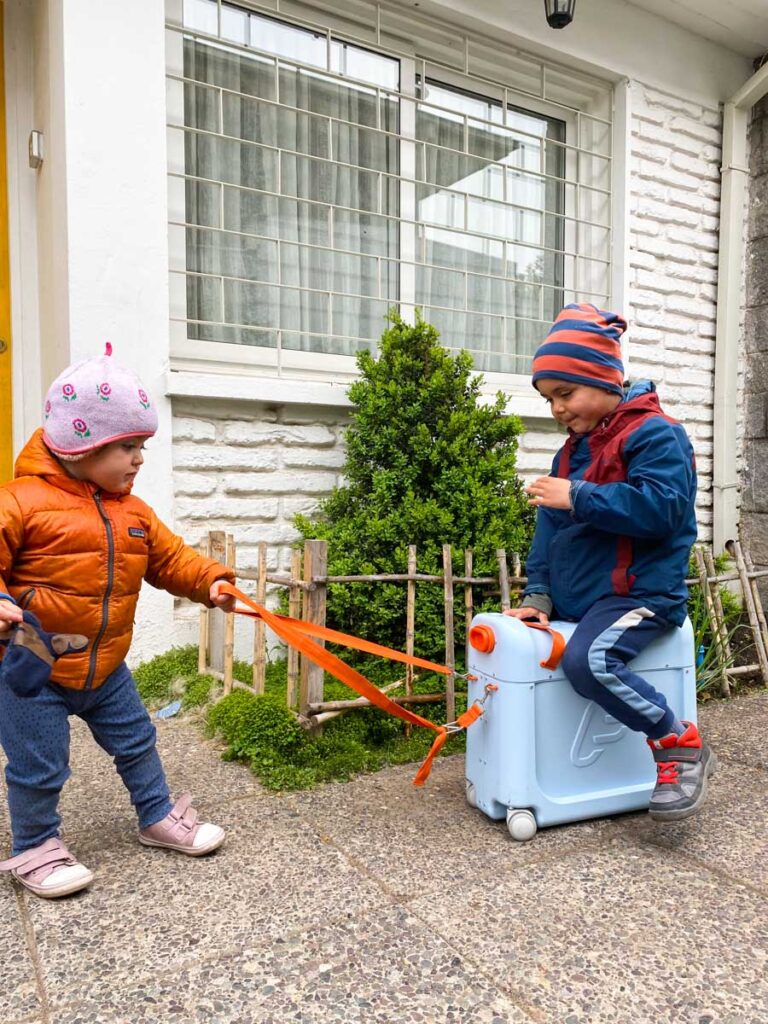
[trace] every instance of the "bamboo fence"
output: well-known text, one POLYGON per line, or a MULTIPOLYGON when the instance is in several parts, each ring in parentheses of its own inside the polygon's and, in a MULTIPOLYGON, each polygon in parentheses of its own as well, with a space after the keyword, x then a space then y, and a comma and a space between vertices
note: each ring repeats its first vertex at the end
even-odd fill
MULTIPOLYGON (((464 575, 455 575, 452 546, 443 545, 443 574, 437 575, 417 572, 417 546, 410 545, 403 574, 328 575, 326 541, 306 540, 303 551, 293 550, 290 573, 272 573, 267 570, 267 543, 258 544, 257 569, 237 568, 235 540, 221 531, 210 531, 199 547, 202 553, 233 567, 239 582, 255 583, 254 598, 265 604, 268 586, 287 589, 289 616, 325 626, 328 587, 338 583, 353 584, 403 583, 406 588, 406 627, 403 646, 407 654, 414 654, 417 590, 420 585, 442 585, 445 631, 445 664, 451 669, 442 692, 430 694, 413 694, 414 667, 406 666, 404 678, 387 685, 384 691, 405 687, 405 694, 391 699, 410 706, 445 701, 448 722, 456 717, 456 675, 455 623, 462 607, 456 608, 456 588, 463 588, 463 611, 467 635, 473 617, 476 589, 498 597, 501 610, 509 609, 526 584, 518 554, 497 550, 497 573, 491 576, 473 576, 473 550, 463 551, 464 575)), ((686 581, 689 587, 701 587, 712 632, 720 690, 723 696, 731 696, 731 682, 739 677, 759 676, 768 688, 768 630, 757 581, 768 576, 768 570, 757 570, 739 542, 730 542, 729 553, 735 566, 733 571, 717 574, 711 549, 699 545, 693 551, 698 574, 686 581), (756 658, 753 664, 736 666, 721 598, 721 585, 733 582, 738 584, 756 658)), ((256 618, 253 623, 252 679, 248 682, 234 679, 233 666, 235 616, 203 608, 200 617, 198 669, 221 679, 225 696, 236 686, 258 694, 264 693, 267 661, 267 638, 264 623, 256 618)), ((370 706, 368 699, 324 700, 322 669, 290 647, 287 652, 287 702, 306 728, 318 728, 331 719, 350 710, 370 706)))

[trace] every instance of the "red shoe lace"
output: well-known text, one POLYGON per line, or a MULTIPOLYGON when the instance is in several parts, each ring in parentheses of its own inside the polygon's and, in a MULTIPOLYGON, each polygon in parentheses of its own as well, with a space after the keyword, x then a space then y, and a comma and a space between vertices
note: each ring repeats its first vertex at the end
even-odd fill
POLYGON ((673 784, 677 783, 679 769, 678 762, 672 761, 667 762, 657 762, 657 784, 673 784))

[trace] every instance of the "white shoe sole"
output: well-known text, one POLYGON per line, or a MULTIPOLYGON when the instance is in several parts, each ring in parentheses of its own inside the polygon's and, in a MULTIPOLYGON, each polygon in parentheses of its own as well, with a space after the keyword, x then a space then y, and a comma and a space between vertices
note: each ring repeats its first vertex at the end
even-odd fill
POLYGON ((140 832, 138 837, 140 843, 146 846, 172 850, 192 857, 202 856, 212 852, 219 848, 225 842, 226 834, 223 829, 220 829, 218 834, 213 837, 207 842, 198 847, 175 844, 156 840, 143 836, 140 832))
MULTIPOLYGON (((55 898, 72 894, 89 886, 94 881, 94 875, 89 869, 83 869, 83 871, 62 880, 58 883, 49 885, 32 883, 20 877, 16 871, 11 872, 12 876, 26 889, 41 898, 55 898)), ((51 877, 59 872, 53 872, 51 877)), ((62 871, 69 871, 65 867, 62 871)))

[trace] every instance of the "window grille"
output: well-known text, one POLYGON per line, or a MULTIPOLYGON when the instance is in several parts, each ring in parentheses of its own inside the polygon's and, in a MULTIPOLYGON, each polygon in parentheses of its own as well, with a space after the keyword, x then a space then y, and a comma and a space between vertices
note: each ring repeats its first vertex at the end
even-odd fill
POLYGON ((173 352, 205 351, 207 358, 237 359, 240 353, 282 372, 298 366, 331 373, 339 358, 376 346, 391 305, 412 316, 416 306, 439 330, 448 349, 469 349, 479 370, 526 373, 535 347, 563 303, 579 299, 606 305, 610 297, 611 235, 611 89, 604 83, 459 34, 403 11, 353 0, 344 5, 346 21, 298 3, 280 4, 280 12, 246 9, 215 0, 186 0, 168 24, 169 146, 172 320, 182 335, 173 352))

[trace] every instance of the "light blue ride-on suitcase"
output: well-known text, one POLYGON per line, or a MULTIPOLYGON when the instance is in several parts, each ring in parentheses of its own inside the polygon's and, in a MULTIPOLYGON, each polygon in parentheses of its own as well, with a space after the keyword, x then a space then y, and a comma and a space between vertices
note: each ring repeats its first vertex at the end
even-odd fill
MULTIPOLYGON (((469 673, 478 677, 470 681, 468 705, 485 696, 487 683, 499 686, 487 695, 482 716, 467 730, 466 793, 468 802, 495 820, 505 818, 510 833, 515 840, 530 840, 541 827, 646 808, 655 782, 655 764, 644 735, 630 730, 595 704, 576 693, 560 668, 550 670, 539 666, 550 654, 552 643, 549 633, 531 628, 515 618, 498 614, 478 614, 471 625, 491 627, 496 642, 492 650, 484 654, 469 645, 469 673)), ((693 632, 689 620, 652 643, 630 664, 658 690, 664 693, 677 716, 696 723, 696 691, 693 632)), ((553 622, 551 626, 568 639, 575 629, 575 623, 553 622)))

